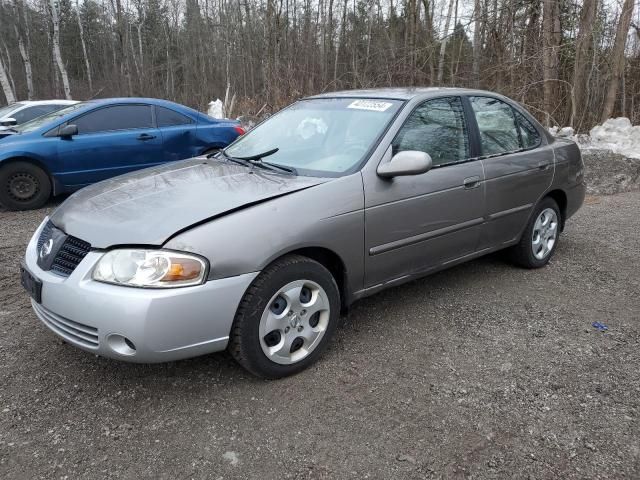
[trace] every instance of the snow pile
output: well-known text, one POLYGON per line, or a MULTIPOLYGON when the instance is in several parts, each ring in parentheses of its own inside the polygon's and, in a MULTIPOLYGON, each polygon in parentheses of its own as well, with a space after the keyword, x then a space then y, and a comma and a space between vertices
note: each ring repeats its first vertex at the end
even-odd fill
POLYGON ((602 125, 594 126, 588 135, 574 135, 574 130, 570 127, 561 128, 557 127, 550 128, 550 132, 554 135, 560 137, 570 138, 578 143, 581 149, 586 150, 590 149, 605 150, 620 154, 628 158, 633 158, 640 159, 640 125, 633 126, 628 118, 623 117, 612 119, 608 119, 602 125))

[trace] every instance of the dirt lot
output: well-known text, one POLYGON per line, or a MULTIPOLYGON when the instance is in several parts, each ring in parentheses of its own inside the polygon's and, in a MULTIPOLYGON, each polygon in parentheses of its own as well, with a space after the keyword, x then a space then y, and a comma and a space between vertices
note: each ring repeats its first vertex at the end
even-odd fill
POLYGON ((0 405, 0 478, 221 478, 381 478, 638 478, 640 474, 640 192, 607 197, 592 197, 567 228, 553 262, 545 270, 527 271, 511 267, 497 254, 398 288, 358 303, 345 321, 332 345, 317 366, 293 378, 269 382, 251 378, 223 354, 155 366, 130 365, 92 356, 61 342, 38 322, 19 286, 17 264, 29 237, 48 209, 24 213, 0 212, 0 405), (595 320, 609 325, 605 334, 590 326, 595 320))

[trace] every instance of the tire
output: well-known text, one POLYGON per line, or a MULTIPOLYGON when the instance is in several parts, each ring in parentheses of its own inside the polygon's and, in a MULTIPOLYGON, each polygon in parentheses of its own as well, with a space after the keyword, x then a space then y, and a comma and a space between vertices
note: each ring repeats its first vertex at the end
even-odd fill
POLYGON ((545 197, 537 205, 518 244, 512 247, 509 252, 513 262, 525 268, 540 268, 544 266, 549 262, 556 250, 560 236, 560 230, 562 223, 561 213, 557 204, 551 197, 545 197), (545 221, 549 222, 547 225, 545 221))
POLYGON ((46 172, 40 168, 28 162, 22 161, 12 162, 0 168, 0 203, 11 210, 25 210, 36 209, 42 207, 50 197, 52 189, 50 180, 46 172))
POLYGON ((335 280, 329 271, 319 263, 301 255, 289 255, 270 264, 253 282, 247 290, 236 313, 231 330, 228 350, 239 364, 256 376, 269 379, 277 379, 300 372, 316 361, 332 337, 337 327, 340 309, 340 293, 335 280))

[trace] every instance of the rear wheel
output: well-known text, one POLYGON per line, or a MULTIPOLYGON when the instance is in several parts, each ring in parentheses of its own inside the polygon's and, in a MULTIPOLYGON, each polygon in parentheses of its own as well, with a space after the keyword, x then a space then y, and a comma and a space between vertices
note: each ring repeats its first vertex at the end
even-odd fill
POLYGON ((560 237, 561 214, 557 204, 552 198, 546 196, 537 206, 533 213, 519 243, 511 248, 510 252, 514 262, 526 268, 539 268, 544 266, 549 262, 555 251, 560 237))
POLYGON ((40 208, 46 203, 51 194, 51 183, 47 174, 40 168, 28 162, 19 161, 10 163, 0 168, 0 203, 12 210, 24 210, 40 208))
POLYGON ((310 365, 317 359, 335 331, 339 319, 340 303, 339 290, 331 273, 318 262, 299 255, 291 255, 278 260, 266 268, 249 287, 238 309, 232 328, 229 345, 229 350, 234 358, 251 373, 264 378, 279 378, 299 372, 310 365))

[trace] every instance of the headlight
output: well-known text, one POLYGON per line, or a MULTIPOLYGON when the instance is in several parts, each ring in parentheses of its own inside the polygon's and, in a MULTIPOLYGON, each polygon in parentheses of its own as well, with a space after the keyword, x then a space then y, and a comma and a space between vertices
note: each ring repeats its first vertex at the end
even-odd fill
POLYGON ((206 261, 196 256, 165 250, 125 249, 118 249, 110 251, 103 255, 94 268, 92 278, 102 282, 137 287, 160 288, 166 288, 197 285, 204 283, 207 267, 206 261))

